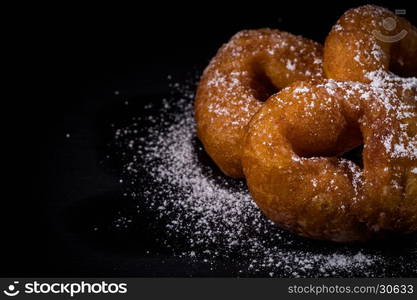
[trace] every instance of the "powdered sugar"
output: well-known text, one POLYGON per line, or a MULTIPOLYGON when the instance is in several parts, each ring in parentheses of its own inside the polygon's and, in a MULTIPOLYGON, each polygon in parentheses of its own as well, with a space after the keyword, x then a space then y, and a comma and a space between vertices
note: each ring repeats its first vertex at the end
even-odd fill
POLYGON ((287 69, 291 71, 295 71, 296 67, 295 63, 293 61, 289 60, 287 60, 286 67, 287 69))
POLYGON ((387 133, 384 139, 384 146, 389 155, 393 158, 402 158, 417 159, 417 137, 408 133, 408 122, 416 122, 417 116, 417 78, 413 77, 409 78, 402 78, 390 73, 382 71, 374 71, 365 75, 370 81, 371 90, 376 96, 387 111, 386 123, 392 120, 399 122, 399 126, 395 130, 395 139, 393 132, 387 133), (403 98, 411 99, 411 102, 415 101, 416 105, 409 105, 410 101, 404 101, 403 98))
POLYGON ((300 79, 323 78, 321 54, 321 45, 301 37, 292 35, 288 33, 269 29, 261 29, 259 30, 244 30, 236 34, 221 48, 205 70, 203 76, 206 83, 200 86, 202 97, 209 99, 208 111, 212 116, 211 120, 214 122, 226 114, 228 118, 223 118, 221 122, 228 122, 232 131, 246 126, 250 119, 260 106, 260 102, 267 99, 260 99, 259 87, 263 88, 267 86, 265 80, 259 79, 259 70, 254 71, 259 68, 266 74, 264 64, 256 65, 252 62, 262 60, 265 64, 269 65, 269 69, 284 76, 289 80, 300 79))
POLYGON ((231 179, 221 174, 209 163, 204 151, 196 140, 193 112, 193 94, 194 86, 185 86, 174 85, 180 89, 172 99, 164 100, 160 110, 141 119, 135 118, 130 125, 115 130, 115 142, 124 161, 123 176, 129 184, 127 194, 138 200, 138 211, 145 209, 156 212, 155 222, 164 224, 168 237, 164 242, 167 248, 173 249, 173 255, 210 265, 215 271, 223 259, 237 267, 230 275, 253 276, 287 276, 294 277, 317 276, 384 276, 390 273, 385 268, 385 259, 383 254, 379 251, 327 244, 315 247, 313 242, 301 239, 280 229, 265 218, 251 199, 244 182, 231 179), (147 122, 149 126, 141 127, 142 122, 147 122), (182 241, 183 245, 178 247, 178 241, 182 241))
MULTIPOLYGON (((417 159, 417 136, 409 133, 409 123, 415 123, 417 118, 417 78, 413 77, 407 78, 402 78, 388 72, 382 71, 373 71, 365 75, 369 82, 366 84, 356 82, 327 80, 323 83, 317 85, 317 87, 324 87, 329 95, 335 95, 336 92, 341 90, 349 97, 353 95, 359 95, 359 98, 364 101, 365 106, 369 105, 374 112, 378 111, 385 116, 383 122, 385 127, 390 129, 378 137, 383 143, 385 149, 388 155, 392 158, 400 158, 417 159)), ((332 99, 322 99, 321 103, 333 103, 332 99)), ((297 88, 294 97, 296 98, 300 97, 300 93, 297 88)), ((303 86, 302 92, 308 92, 303 86)), ((356 109, 359 109, 358 104, 350 103, 357 106, 356 109)))

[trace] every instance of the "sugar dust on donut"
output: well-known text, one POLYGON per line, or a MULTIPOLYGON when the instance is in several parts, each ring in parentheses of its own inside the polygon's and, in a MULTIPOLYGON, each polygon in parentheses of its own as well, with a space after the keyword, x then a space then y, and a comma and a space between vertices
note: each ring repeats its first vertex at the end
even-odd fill
POLYGON ((380 70, 391 71, 404 77, 417 76, 417 29, 407 20, 384 8, 370 5, 366 5, 357 8, 348 10, 337 22, 332 28, 326 39, 324 49, 324 69, 327 78, 339 80, 368 82, 370 80, 365 76, 368 72, 380 70))
POLYGON ((384 87, 353 82, 326 80, 318 84, 298 82, 271 97, 250 122, 242 159, 246 180, 253 198, 265 215, 283 228, 306 237, 343 242, 359 241, 388 232, 409 233, 417 231, 417 127, 417 107, 415 99, 417 92, 417 82, 406 80, 392 88, 390 81, 384 87), (364 142, 363 158, 363 169, 339 155, 360 144, 364 142))
POLYGON ((241 161, 242 142, 246 127, 251 118, 259 109, 270 95, 293 82, 302 80, 323 78, 322 59, 322 46, 314 41, 277 30, 266 29, 242 31, 233 36, 230 41, 221 48, 205 70, 198 86, 195 102, 195 115, 197 122, 197 134, 203 145, 205 150, 221 170, 229 176, 238 178, 243 176, 241 161))
POLYGON ((245 178, 254 201, 265 215, 280 227, 304 237, 339 242, 355 242, 417 232, 417 77, 417 30, 410 22, 382 7, 366 5, 346 12, 330 30, 323 49, 320 44, 309 39, 272 29, 246 30, 238 33, 226 44, 222 46, 203 73, 196 93, 195 108, 197 134, 209 156, 225 175, 237 178, 245 178), (342 157, 346 152, 363 145, 363 167, 342 157))

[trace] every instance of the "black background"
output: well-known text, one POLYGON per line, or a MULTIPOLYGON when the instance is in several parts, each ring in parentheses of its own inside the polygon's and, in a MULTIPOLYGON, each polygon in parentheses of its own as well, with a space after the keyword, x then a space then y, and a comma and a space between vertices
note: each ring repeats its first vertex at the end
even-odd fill
MULTIPOLYGON (((120 97, 113 96, 115 90, 128 99, 159 99, 168 92, 167 74, 179 81, 204 68, 221 44, 227 41, 233 34, 242 29, 266 27, 276 28, 323 42, 331 27, 345 10, 366 3, 358 1, 345 2, 283 1, 236 3, 198 1, 190 4, 140 3, 128 7, 114 4, 92 6, 69 4, 65 6, 25 7, 25 13, 20 10, 6 28, 16 49, 14 55, 6 58, 15 65, 9 77, 17 77, 16 85, 7 87, 11 95, 4 99, 3 119, 5 132, 2 145, 7 152, 4 156, 4 192, 1 201, 2 223, 2 250, 0 272, 2 276, 188 276, 181 262, 162 257, 149 258, 141 254, 153 237, 143 236, 136 242, 124 237, 101 237, 100 241, 92 240, 82 231, 86 226, 104 218, 108 212, 123 208, 117 166, 102 163, 105 150, 106 129, 120 105, 120 97)), ((411 7, 413 1, 371 2, 393 9, 407 9, 407 18, 417 25, 417 10, 411 7)), ((197 265, 192 274, 200 275, 197 265)))

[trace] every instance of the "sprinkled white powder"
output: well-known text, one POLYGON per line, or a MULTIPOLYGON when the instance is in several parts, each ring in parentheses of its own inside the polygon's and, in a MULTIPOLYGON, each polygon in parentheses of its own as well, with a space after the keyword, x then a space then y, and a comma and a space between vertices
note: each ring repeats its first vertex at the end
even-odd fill
POLYGON ((295 63, 289 60, 287 60, 286 67, 288 70, 293 71, 297 68, 296 67, 295 63))
MULTIPOLYGON (((193 114, 193 86, 171 85, 180 90, 182 97, 176 96, 171 101, 165 100, 160 110, 141 118, 133 118, 131 125, 115 130, 115 142, 124 161, 123 175, 131 185, 129 189, 129 195, 138 201, 139 210, 144 207, 155 212, 155 223, 166 224, 165 228, 168 238, 163 242, 175 255, 208 264, 212 269, 216 269, 225 260, 236 265, 239 270, 233 275, 240 276, 284 276, 295 277, 318 276, 385 276, 390 273, 385 269, 384 256, 378 251, 372 251, 362 248, 330 244, 322 245, 317 249, 312 241, 301 239, 280 229, 264 217, 252 200, 244 182, 228 178, 216 171, 211 164, 207 164, 204 150, 196 143, 195 124, 193 114), (138 121, 146 122, 150 125, 145 127, 138 121), (186 244, 178 248, 178 240, 186 244)), ((354 174, 359 178, 360 174, 355 170, 354 174)))
POLYGON ((296 94, 300 94, 309 92, 311 90, 307 87, 299 87, 295 88, 293 92, 296 94))
POLYGON ((337 24, 333 26, 333 30, 338 31, 342 31, 343 29, 343 27, 339 24, 337 24))
MULTIPOLYGON (((384 139, 384 146, 389 155, 393 158, 399 158, 404 157, 412 159, 417 159, 417 136, 408 136, 406 123, 400 123, 411 118, 417 118, 417 112, 415 106, 405 104, 398 95, 399 90, 404 97, 411 97, 406 93, 411 92, 412 95, 415 95, 410 98, 417 102, 416 92, 417 94, 417 78, 413 77, 407 78, 401 78, 391 73, 380 71, 374 71, 365 75, 370 81, 370 85, 372 93, 377 96, 380 102, 385 108, 390 118, 395 118, 400 124, 396 133, 396 137, 395 141, 392 134, 386 135, 384 139)), ((390 119, 388 117, 386 121, 387 123, 390 119)))
POLYGON ((314 64, 318 64, 319 65, 323 63, 322 58, 315 58, 313 62, 314 64))

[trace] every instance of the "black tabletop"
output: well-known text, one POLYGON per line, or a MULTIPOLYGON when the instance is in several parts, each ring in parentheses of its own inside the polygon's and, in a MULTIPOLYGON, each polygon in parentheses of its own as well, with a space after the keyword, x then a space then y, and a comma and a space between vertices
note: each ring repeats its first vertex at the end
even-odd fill
MULTIPOLYGON (((188 172, 188 168, 196 168, 203 173, 190 172, 196 182, 223 191, 225 197, 249 199, 244 182, 227 178, 219 172, 204 152, 194 133, 190 110, 198 77, 218 48, 239 30, 264 27, 277 28, 323 42, 330 28, 344 11, 365 2, 347 2, 328 5, 289 3, 264 4, 254 8, 246 3, 230 7, 211 2, 186 6, 142 8, 102 7, 87 8, 73 7, 58 9, 46 18, 38 19, 28 42, 31 46, 28 54, 35 64, 23 77, 30 83, 20 84, 12 100, 13 112, 5 116, 7 133, 3 145, 11 152, 5 156, 7 169, 6 196, 2 199, 4 251, 1 276, 291 276, 416 276, 417 241, 415 236, 351 246, 306 240, 280 230, 263 218, 249 202, 238 212, 254 212, 253 220, 262 232, 252 232, 249 225, 243 228, 236 247, 221 240, 229 238, 219 234, 219 241, 203 239, 201 244, 189 241, 197 236, 191 229, 200 217, 193 213, 188 224, 186 207, 175 204, 175 197, 195 197, 195 193, 180 189, 193 181, 160 182, 162 166, 166 172, 188 172), (182 143, 188 147, 187 155, 177 149, 172 160, 181 159, 182 164, 173 165, 165 156, 155 160, 155 145, 168 151, 182 143), (184 224, 176 226, 172 213, 160 213, 163 209, 177 212, 184 224), (180 125, 184 130, 175 137, 173 129, 180 125), (130 162, 136 167, 135 173, 126 168, 130 162), (156 133, 148 128, 160 131, 161 139, 157 141, 156 133), (271 259, 271 249, 278 249, 271 259), (252 247, 259 242, 263 248, 252 247), (172 202, 163 204, 165 198, 172 202)), ((408 19, 417 24, 417 15, 410 2, 377 3, 392 9, 406 9, 408 19)), ((230 225, 223 218, 211 227, 230 225)))

